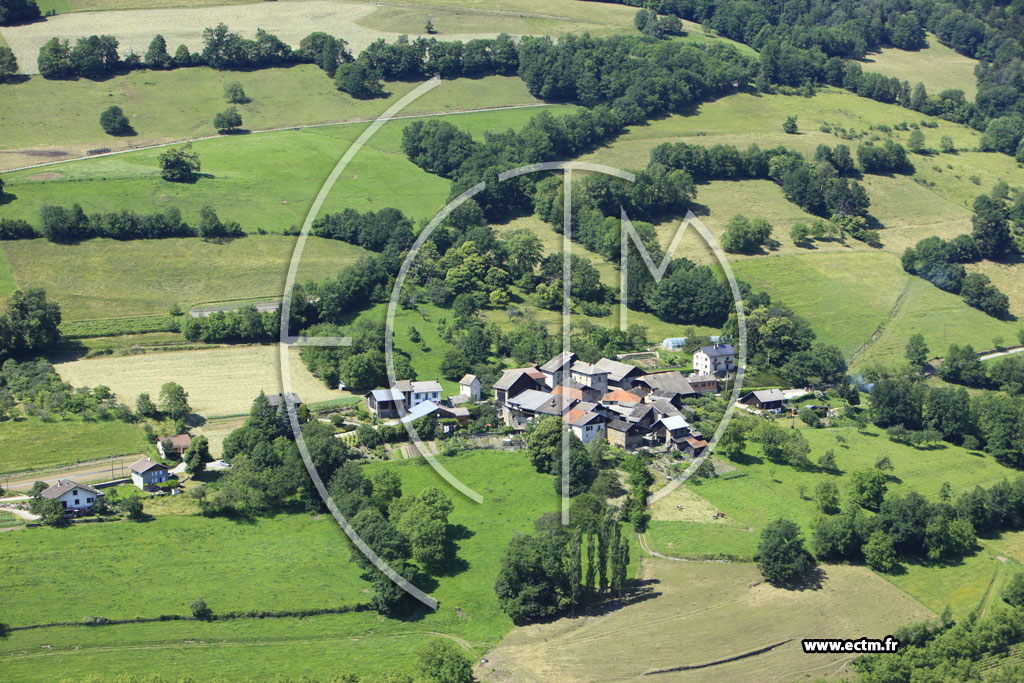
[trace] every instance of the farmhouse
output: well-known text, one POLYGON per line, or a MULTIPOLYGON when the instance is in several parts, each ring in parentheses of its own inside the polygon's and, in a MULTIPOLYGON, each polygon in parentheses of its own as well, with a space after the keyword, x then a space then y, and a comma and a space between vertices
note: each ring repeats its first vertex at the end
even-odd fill
POLYGON ((150 491, 158 488, 158 485, 168 480, 170 471, 167 467, 148 458, 142 458, 131 465, 131 478, 134 485, 140 489, 150 491))
POLYGON ((746 405, 762 410, 778 410, 783 408, 784 404, 784 396, 781 390, 777 389, 767 389, 765 390, 753 391, 740 398, 740 402, 746 405))
POLYGON ((685 438, 681 450, 687 455, 693 457, 698 457, 704 452, 708 445, 708 441, 693 436, 685 438))
POLYGON ((575 383, 577 383, 595 397, 599 397, 607 392, 609 383, 609 371, 602 368, 594 364, 587 363, 582 361, 577 361, 572 364, 570 372, 571 380, 575 383))
POLYGON ((552 416, 560 417, 579 401, 573 399, 569 399, 546 392, 532 389, 523 392, 508 400, 503 406, 503 418, 506 424, 515 428, 519 428, 535 417, 552 416))
POLYGON ((544 375, 534 368, 519 368, 504 371, 501 378, 493 386, 495 393, 495 397, 499 405, 504 405, 510 399, 527 390, 547 390, 544 381, 544 375))
POLYGON ((678 370, 646 374, 636 380, 636 387, 645 394, 649 394, 652 399, 664 399, 677 406, 681 404, 684 399, 693 396, 698 393, 687 379, 678 370))
POLYGON ((173 436, 164 436, 157 439, 156 446, 159 453, 163 458, 181 457, 191 444, 191 437, 187 434, 181 434, 173 436))
POLYGON ((570 410, 562 418, 565 423, 569 425, 574 434, 585 444, 595 439, 604 438, 605 434, 604 426, 605 422, 604 418, 597 413, 585 411, 577 407, 570 410))
POLYGON ((77 516, 91 512, 97 500, 105 494, 90 486, 77 483, 69 479, 59 479, 56 483, 41 492, 42 497, 59 502, 65 508, 65 516, 77 516))
POLYGON ((392 389, 373 389, 365 395, 368 409, 377 417, 381 419, 393 419, 409 412, 419 404, 429 401, 435 403, 440 403, 441 399, 442 387, 438 381, 419 381, 399 380, 392 389))
POLYGON ((637 378, 644 376, 644 371, 635 366, 606 358, 601 358, 595 365, 604 370, 608 371, 608 384, 609 388, 618 388, 628 390, 632 389, 637 378))
POLYGON ((714 343, 714 345, 701 347, 693 354, 693 362, 694 370, 696 374, 722 376, 734 371, 736 366, 736 350, 729 344, 714 343))
POLYGON ((379 419, 392 419, 399 416, 399 406, 404 406, 404 397, 401 393, 387 389, 373 389, 365 395, 368 409, 379 419))
POLYGON ((578 356, 572 352, 563 351, 541 366, 540 370, 544 375, 544 380, 549 388, 553 388, 559 384, 569 376, 572 365, 578 360, 578 356))
POLYGON ((698 374, 691 374, 686 378, 691 387, 699 394, 711 393, 715 393, 719 391, 718 379, 715 375, 707 374, 702 375, 698 374))
MULTIPOLYGON (((276 410, 283 404, 284 402, 287 408, 286 397, 284 394, 279 393, 275 394, 266 395, 267 403, 276 410)), ((297 411, 302 404, 302 402, 298 395, 293 392, 289 392, 287 395, 287 400, 291 402, 297 411)))
POLYGON ((642 442, 644 430, 638 424, 620 420, 613 420, 607 424, 607 439, 609 443, 615 446, 629 450, 633 450, 642 442))
POLYGON ((479 401, 481 394, 481 385, 479 380, 474 374, 466 374, 459 382, 459 394, 467 397, 472 401, 479 401))

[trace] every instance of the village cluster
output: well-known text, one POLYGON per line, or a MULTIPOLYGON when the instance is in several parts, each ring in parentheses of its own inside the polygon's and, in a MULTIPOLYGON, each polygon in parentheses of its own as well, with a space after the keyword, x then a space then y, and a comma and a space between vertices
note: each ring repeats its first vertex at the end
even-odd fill
MULTIPOLYGON (((634 365, 605 357, 594 363, 583 362, 574 352, 562 352, 542 365, 507 369, 493 386, 495 404, 505 425, 515 431, 522 431, 534 418, 559 417, 583 443, 605 438, 612 445, 631 450, 641 447, 663 447, 695 457, 703 453, 708 444, 703 435, 691 427, 684 415, 686 399, 719 392, 719 381, 727 379, 736 368, 736 349, 726 342, 698 348, 693 355, 693 373, 687 376, 678 371, 647 372, 634 365)), ((410 422, 432 414, 440 419, 451 418, 463 425, 469 418, 469 411, 463 404, 481 399, 480 379, 471 374, 460 379, 460 393, 442 400, 442 387, 438 381, 399 381, 393 389, 375 389, 366 394, 367 407, 376 418, 410 422)))

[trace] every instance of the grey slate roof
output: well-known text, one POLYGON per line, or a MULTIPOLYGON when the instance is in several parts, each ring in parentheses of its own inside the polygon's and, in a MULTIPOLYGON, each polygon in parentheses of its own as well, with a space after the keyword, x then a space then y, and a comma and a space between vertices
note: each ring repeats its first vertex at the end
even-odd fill
POLYGON ((650 387, 652 390, 665 394, 672 394, 689 395, 695 393, 692 387, 685 377, 679 371, 668 371, 648 374, 637 380, 650 387))
POLYGON ((71 490, 78 489, 98 495, 104 495, 102 492, 90 486, 77 483, 69 479, 60 479, 58 482, 43 490, 40 495, 45 498, 52 499, 56 499, 71 490))
POLYGON ((169 469, 169 468, 148 458, 142 458, 131 465, 131 472, 137 474, 142 474, 152 469, 156 468, 169 469))
POLYGON ((716 344, 716 345, 700 347, 700 351, 711 357, 734 355, 736 355, 736 351, 731 344, 716 344))
POLYGON ((570 364, 576 360, 576 353, 563 351, 545 363, 540 368, 542 372, 549 373, 554 373, 561 369, 566 365, 570 364))
POLYGON ((781 390, 774 388, 770 389, 760 390, 749 393, 740 400, 744 400, 753 395, 760 403, 774 402, 777 401, 783 401, 785 397, 781 390))
POLYGON ((609 381, 614 382, 619 382, 631 372, 640 370, 635 366, 606 358, 602 358, 594 365, 608 371, 609 375, 609 381))
MULTIPOLYGON (((272 394, 266 395, 266 399, 271 406, 275 408, 279 407, 285 398, 280 392, 276 394, 272 394)), ((302 402, 298 395, 293 392, 289 392, 288 395, 294 405, 300 405, 302 402)))

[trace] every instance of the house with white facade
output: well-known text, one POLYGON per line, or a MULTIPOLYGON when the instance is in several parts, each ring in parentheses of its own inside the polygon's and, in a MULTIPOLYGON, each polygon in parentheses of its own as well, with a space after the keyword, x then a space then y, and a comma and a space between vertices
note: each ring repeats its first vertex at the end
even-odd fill
POLYGON ((459 381, 460 395, 466 396, 471 400, 475 402, 480 400, 481 394, 481 385, 479 380, 474 374, 467 374, 459 381))
POLYGON ((64 507, 65 516, 76 516, 91 513, 96 503, 104 494, 95 488, 75 482, 69 479, 59 479, 56 483, 41 492, 41 497, 56 501, 64 507))
POLYGON ((694 373, 700 375, 709 375, 722 376, 736 370, 736 352, 732 345, 717 343, 711 346, 705 346, 698 349, 693 356, 694 373))

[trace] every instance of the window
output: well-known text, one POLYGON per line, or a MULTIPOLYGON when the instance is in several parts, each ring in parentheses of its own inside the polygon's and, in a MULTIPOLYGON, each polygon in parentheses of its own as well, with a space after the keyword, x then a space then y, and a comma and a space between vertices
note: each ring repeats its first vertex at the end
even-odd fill
POLYGON ((92 497, 90 497, 86 499, 87 504, 88 503, 92 503, 94 502, 94 498, 92 497))
POLYGON ((80 504, 79 498, 78 500, 77 497, 74 501, 74 505, 77 506, 80 504))

